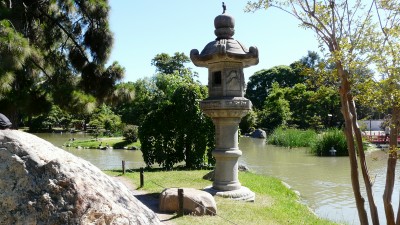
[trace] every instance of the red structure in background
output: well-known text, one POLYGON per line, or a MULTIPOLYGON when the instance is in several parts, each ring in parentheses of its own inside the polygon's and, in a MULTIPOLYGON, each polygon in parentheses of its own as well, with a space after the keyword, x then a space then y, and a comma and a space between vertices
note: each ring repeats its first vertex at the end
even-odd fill
MULTIPOLYGON (((385 142, 385 135, 384 131, 372 131, 368 133, 365 133, 364 136, 367 137, 368 141, 375 144, 385 144, 389 143, 390 139, 390 137, 387 137, 385 142)), ((397 139, 399 143, 400 141, 400 137, 398 135, 397 139)))

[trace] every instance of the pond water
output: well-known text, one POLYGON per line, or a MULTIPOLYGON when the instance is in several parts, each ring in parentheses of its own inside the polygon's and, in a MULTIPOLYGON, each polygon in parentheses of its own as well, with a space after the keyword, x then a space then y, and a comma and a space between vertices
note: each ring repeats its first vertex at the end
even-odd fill
MULTIPOLYGON (((263 139, 241 138, 239 144, 243 154, 239 161, 244 164, 257 173, 276 177, 286 182, 294 189, 300 192, 303 202, 309 206, 321 217, 348 224, 359 224, 350 177, 350 167, 348 157, 316 157, 307 153, 307 149, 290 149, 267 145, 263 139)), ((121 150, 65 149, 68 151, 91 162, 101 169, 110 169, 121 168, 121 161, 125 159, 127 168, 137 168, 145 166, 140 151, 121 150)), ((374 196, 378 208, 381 221, 385 221, 384 210, 382 198, 385 183, 386 171, 386 154, 382 151, 367 152, 367 158, 370 174, 374 181, 374 196)), ((77 139, 86 138, 85 134, 35 134, 45 139, 60 147, 69 139, 73 137, 77 139)), ((394 209, 397 210, 398 204, 399 182, 396 181, 395 186, 393 202, 394 209)))
POLYGON ((127 169, 132 168, 136 168, 145 167, 145 164, 143 160, 141 151, 123 150, 116 150, 82 149, 70 148, 62 147, 69 139, 74 138, 77 140, 91 138, 91 136, 87 134, 81 133, 39 133, 34 134, 52 143, 57 147, 61 147, 71 153, 84 159, 89 161, 93 164, 99 168, 103 170, 112 169, 122 169, 122 160, 125 160, 127 169))
MULTIPOLYGON (((258 173, 276 177, 288 183, 294 189, 299 191, 304 202, 308 205, 321 217, 349 224, 359 224, 358 216, 353 195, 350 174, 350 165, 348 157, 316 157, 307 153, 307 149, 293 149, 283 148, 265 144, 264 140, 248 138, 241 138, 239 146, 243 153, 241 161, 246 164, 249 168, 258 173)), ((378 151, 368 152, 366 156, 368 164, 370 176, 374 179, 374 196, 378 209, 382 223, 385 217, 382 198, 384 189, 386 173, 386 161, 387 157, 385 151, 378 151)), ((394 209, 397 210, 398 204, 399 183, 397 175, 396 180, 393 202, 394 209)), ((360 173, 360 183, 364 186, 360 173)), ((399 168, 395 173, 399 174, 399 168)))

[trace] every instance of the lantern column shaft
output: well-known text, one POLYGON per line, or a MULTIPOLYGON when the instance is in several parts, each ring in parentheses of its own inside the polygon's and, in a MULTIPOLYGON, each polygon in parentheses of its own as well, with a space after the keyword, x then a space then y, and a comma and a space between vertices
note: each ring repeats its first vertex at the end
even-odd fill
POLYGON ((212 153, 216 160, 215 175, 213 184, 213 188, 226 191, 241 189, 241 185, 238 178, 238 159, 242 154, 238 147, 238 125, 240 121, 240 118, 214 118, 213 121, 215 126, 216 132, 216 147, 212 153))

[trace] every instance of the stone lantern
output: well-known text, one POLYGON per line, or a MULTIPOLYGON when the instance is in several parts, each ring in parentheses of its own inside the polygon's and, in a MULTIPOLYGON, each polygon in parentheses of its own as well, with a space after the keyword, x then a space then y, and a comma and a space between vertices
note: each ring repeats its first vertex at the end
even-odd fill
POLYGON ((248 49, 241 43, 233 38, 235 22, 233 17, 225 13, 225 6, 222 14, 217 16, 214 21, 216 39, 205 46, 201 53, 195 48, 190 53, 190 57, 195 66, 208 68, 208 83, 209 97, 199 103, 202 110, 207 116, 211 117, 215 126, 216 136, 216 146, 212 153, 216 160, 214 179, 213 185, 208 190, 219 196, 240 199, 254 202, 255 194, 245 187, 241 186, 238 177, 238 159, 242 154, 238 147, 238 126, 242 117, 244 117, 250 110, 252 106, 252 102, 244 97, 245 87, 243 68, 258 64, 259 60, 258 55, 258 51, 256 47, 251 47, 248 49))

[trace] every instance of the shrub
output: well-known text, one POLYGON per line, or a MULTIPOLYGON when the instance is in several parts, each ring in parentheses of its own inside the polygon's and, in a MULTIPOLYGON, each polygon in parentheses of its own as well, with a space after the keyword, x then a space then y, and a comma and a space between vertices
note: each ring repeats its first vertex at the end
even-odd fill
POLYGON ((256 126, 257 116, 256 112, 254 110, 250 110, 250 111, 246 116, 241 119, 241 121, 239 125, 239 127, 242 133, 249 133, 253 131, 255 126, 256 126))
POLYGON ((125 139, 126 140, 130 142, 136 142, 138 138, 138 127, 134 125, 126 125, 123 131, 123 136, 125 139))
POLYGON ((95 110, 95 111, 91 116, 90 120, 89 125, 90 126, 95 128, 95 134, 96 138, 99 135, 112 136, 112 134, 118 134, 122 128, 122 124, 120 116, 115 114, 111 109, 110 107, 104 104, 103 104, 95 110), (100 133, 103 132, 103 134, 100 133))
POLYGON ((317 137, 317 133, 315 131, 311 130, 301 130, 292 128, 288 128, 278 127, 268 138, 268 143, 270 144, 292 148, 293 147, 310 147, 311 143, 314 142, 317 137))
POLYGON ((347 142, 346 141, 345 135, 342 130, 336 129, 330 129, 325 132, 318 137, 316 143, 315 141, 311 147, 311 150, 314 155, 323 156, 329 156, 330 154, 329 150, 331 150, 332 146, 336 151, 336 155, 339 156, 348 156, 347 142))
POLYGON ((199 85, 186 84, 177 88, 170 100, 159 106, 159 108, 148 114, 139 129, 139 138, 144 161, 148 167, 156 163, 167 170, 172 169, 175 164, 185 162, 186 168, 199 168, 206 164, 213 164, 211 150, 214 149, 215 131, 212 121, 201 112, 198 102, 203 96, 199 85))

